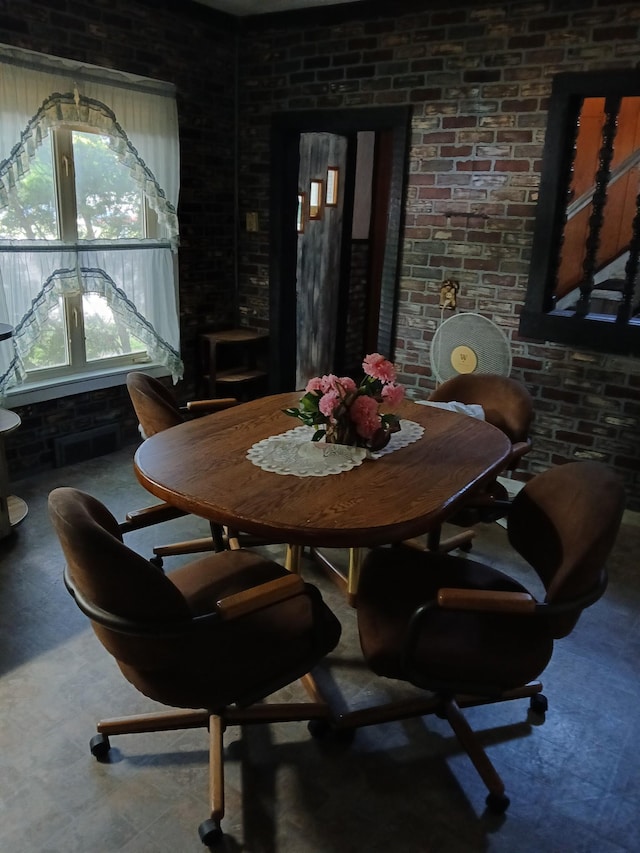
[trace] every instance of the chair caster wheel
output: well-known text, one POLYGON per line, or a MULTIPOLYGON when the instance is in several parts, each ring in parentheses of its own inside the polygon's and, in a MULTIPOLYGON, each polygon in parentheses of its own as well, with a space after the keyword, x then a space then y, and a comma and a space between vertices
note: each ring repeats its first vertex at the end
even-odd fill
POLYGON ((307 727, 308 731, 314 739, 323 739, 329 736, 333 730, 332 724, 327 719, 313 719, 308 722, 307 727))
POLYGON ((110 749, 110 743, 108 737, 102 733, 98 733, 91 738, 90 743, 90 752, 98 761, 105 760, 110 749))
POLYGON ((220 825, 220 822, 212 819, 207 819, 201 823, 198 829, 199 836, 201 841, 204 846, 211 847, 222 841, 223 835, 220 825))
POLYGON ((331 737, 332 741, 339 743, 345 743, 349 744, 353 741, 355 734, 355 728, 343 728, 337 727, 331 722, 325 719, 315 719, 309 721, 307 727, 311 735, 316 739, 323 740, 331 737))
POLYGON ((351 744, 355 738, 356 730, 355 728, 335 728, 333 731, 333 739, 339 743, 346 744, 351 744))
POLYGON ((510 803, 510 799, 504 794, 489 793, 486 799, 487 808, 494 814, 503 814, 507 809, 510 803))
POLYGON ((540 693, 538 693, 530 698, 530 710, 535 713, 540 715, 544 715, 548 709, 548 702, 547 697, 540 693))

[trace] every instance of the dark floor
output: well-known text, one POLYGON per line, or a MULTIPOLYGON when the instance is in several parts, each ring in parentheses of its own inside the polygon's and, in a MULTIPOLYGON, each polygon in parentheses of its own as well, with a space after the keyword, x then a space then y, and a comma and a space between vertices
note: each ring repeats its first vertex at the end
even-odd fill
MULTIPOLYGON (((443 721, 434 717, 361 729, 351 745, 311 739, 303 722, 227 730, 225 850, 270 853, 477 853, 636 853, 640 829, 640 574, 636 569, 640 544, 640 526, 624 525, 610 563, 611 581, 606 596, 585 614, 572 636, 560 642, 543 680, 550 707, 543 725, 527 722, 527 700, 469 710, 467 715, 505 781, 512 804, 504 818, 484 815, 484 787, 443 721)), ((62 558, 46 516, 47 493, 57 485, 75 485, 97 496, 119 517, 150 500, 133 476, 130 449, 14 484, 14 491, 29 503, 29 515, 12 538, 0 543, 1 730, 0 849, 4 853, 56 853, 125 851, 131 853, 179 853, 202 850, 196 828, 207 815, 207 738, 203 730, 114 737, 110 763, 99 764, 89 755, 88 742, 99 718, 147 710, 152 704, 136 693, 100 646, 62 585, 62 558)), ((336 589, 307 564, 304 574, 318 583, 343 623, 343 636, 330 670, 350 708, 367 703, 394 688, 361 672, 353 613, 336 589)), ((127 543, 148 555, 152 543, 206 534, 206 523, 191 519, 130 536, 127 543)), ((496 525, 482 528, 472 554, 499 564, 505 549, 505 530, 496 525)), ((167 560, 168 571, 185 558, 167 560)), ((289 693, 301 699, 305 695, 295 686, 289 693)))

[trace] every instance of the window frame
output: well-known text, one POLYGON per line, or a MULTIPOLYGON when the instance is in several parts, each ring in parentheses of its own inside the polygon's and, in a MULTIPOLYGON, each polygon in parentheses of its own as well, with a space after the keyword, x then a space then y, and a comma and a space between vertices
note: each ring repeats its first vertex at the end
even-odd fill
POLYGON ((584 316, 573 310, 556 309, 554 298, 555 282, 560 256, 580 108, 584 98, 640 97, 640 72, 631 69, 622 71, 567 72, 556 75, 553 80, 549 108, 527 290, 524 306, 520 316, 519 333, 529 339, 568 344, 613 354, 640 355, 640 319, 626 320, 615 316, 590 313, 584 316))
MULTIPOLYGON (((151 359, 146 349, 131 353, 110 356, 91 360, 87 358, 83 293, 61 294, 61 301, 67 362, 63 364, 26 370, 25 387, 41 385, 53 381, 96 374, 106 369, 118 370, 124 367, 130 368, 151 363, 151 359)), ((55 198, 58 238, 61 242, 76 245, 80 239, 78 235, 76 174, 73 136, 74 132, 104 137, 104 133, 92 126, 72 123, 66 123, 50 130, 50 140, 52 155, 53 189, 55 198)), ((150 207, 144 193, 140 190, 141 211, 143 220, 141 239, 158 239, 157 217, 150 207)), ((117 239, 103 241, 118 243, 117 239)))

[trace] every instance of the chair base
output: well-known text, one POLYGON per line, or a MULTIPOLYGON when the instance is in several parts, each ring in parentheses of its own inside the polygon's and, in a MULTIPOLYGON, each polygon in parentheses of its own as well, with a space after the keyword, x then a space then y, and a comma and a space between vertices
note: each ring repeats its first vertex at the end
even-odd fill
POLYGON ((201 823, 198 832, 204 846, 213 846, 222 839, 221 823, 225 813, 224 790, 224 733, 227 726, 300 721, 308 720, 311 734, 319 737, 331 730, 339 738, 352 734, 357 728, 433 714, 446 718, 459 742, 468 755, 488 791, 486 803, 489 810, 498 813, 504 812, 510 803, 503 782, 462 713, 463 708, 530 697, 533 711, 544 714, 547 700, 541 695, 542 685, 538 680, 495 697, 483 698, 462 694, 453 696, 431 693, 411 699, 334 714, 311 675, 307 674, 300 680, 310 698, 306 703, 261 703, 242 708, 230 707, 217 714, 206 710, 176 710, 101 720, 90 744, 92 754, 99 760, 106 760, 110 748, 109 737, 115 735, 180 730, 194 728, 207 728, 209 733, 209 817, 201 823))
POLYGON ((233 706, 217 713, 205 710, 175 710, 101 720, 97 725, 97 733, 90 741, 90 752, 99 760, 106 760, 110 747, 109 737, 115 735, 180 730, 194 728, 209 728, 209 795, 210 817, 199 825, 199 833, 202 844, 212 846, 222 839, 221 822, 225 813, 224 792, 224 751, 223 736, 227 726, 328 719, 330 714, 329 706, 321 698, 310 676, 304 676, 301 680, 312 701, 299 703, 263 703, 241 708, 233 706))
POLYGON ((229 528, 211 523, 212 532, 211 536, 159 546, 153 548, 154 557, 162 561, 162 557, 175 556, 213 551, 218 552, 225 550, 238 550, 242 548, 272 544, 280 544, 282 543, 267 542, 259 537, 229 529, 229 528))
POLYGON ((460 709, 530 697, 530 708, 537 713, 545 713, 547 701, 541 693, 542 685, 540 681, 533 681, 525 685, 488 698, 461 694, 452 696, 439 693, 430 693, 425 696, 361 709, 339 715, 333 722, 333 728, 338 733, 361 727, 435 714, 447 720, 462 747, 466 752, 488 791, 486 803, 489 810, 498 813, 504 812, 509 804, 504 784, 472 729, 460 709))
POLYGON ((212 537, 203 537, 201 538, 178 542, 160 546, 153 546, 153 556, 162 558, 166 557, 200 553, 216 550, 212 537))

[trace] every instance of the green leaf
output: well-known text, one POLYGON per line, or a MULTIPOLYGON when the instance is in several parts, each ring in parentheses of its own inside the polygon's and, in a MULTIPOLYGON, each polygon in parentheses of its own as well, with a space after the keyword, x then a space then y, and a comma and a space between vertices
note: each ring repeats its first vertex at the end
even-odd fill
POLYGON ((308 392, 301 397, 300 403, 304 405, 310 405, 316 407, 319 401, 320 397, 319 393, 315 392, 308 392))
POLYGON ((388 430, 392 432, 396 432, 400 430, 400 419, 396 414, 388 413, 381 416, 381 423, 384 429, 388 430))

